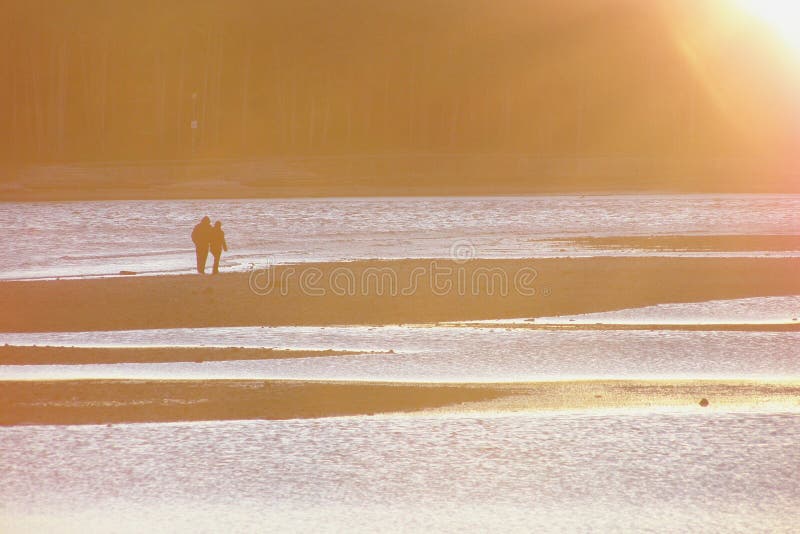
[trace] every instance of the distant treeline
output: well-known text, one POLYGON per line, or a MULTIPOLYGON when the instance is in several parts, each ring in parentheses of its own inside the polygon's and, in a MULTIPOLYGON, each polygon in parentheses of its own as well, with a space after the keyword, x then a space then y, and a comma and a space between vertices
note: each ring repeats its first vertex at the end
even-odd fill
POLYGON ((775 108, 787 97, 773 84, 757 85, 767 52, 742 54, 743 41, 757 32, 732 19, 725 27, 736 40, 712 48, 700 30, 721 3, 624 0, 547 1, 507 0, 278 0, 70 0, 11 0, 3 3, 0 25, 0 159, 13 164, 95 161, 398 153, 513 153, 567 157, 718 157, 783 146, 789 129, 775 108))

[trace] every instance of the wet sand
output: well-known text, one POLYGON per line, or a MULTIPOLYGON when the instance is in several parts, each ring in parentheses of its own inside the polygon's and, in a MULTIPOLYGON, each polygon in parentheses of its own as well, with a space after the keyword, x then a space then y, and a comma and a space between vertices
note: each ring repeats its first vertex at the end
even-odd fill
POLYGON ((0 332, 30 332, 273 325, 399 324, 550 316, 605 311, 664 303, 800 294, 800 259, 786 258, 603 258, 504 260, 473 260, 461 263, 450 260, 397 260, 287 265, 254 273, 230 273, 213 276, 132 276, 115 278, 41 281, 9 281, 0 283, 0 332), (251 285, 272 290, 254 291, 251 285), (267 284, 267 275, 277 283, 267 284))
MULTIPOLYGON (((429 323, 577 314, 672 302, 800 294, 800 259, 708 258, 659 258, 655 257, 510 260, 410 260, 284 265, 268 271, 278 283, 264 284, 267 271, 252 273, 230 273, 217 276, 139 276, 99 279, 0 282, 0 332, 35 332, 229 326, 429 323), (529 275, 520 287, 519 272, 529 275), (431 273, 445 274, 434 282, 431 273)), ((76 424, 236 419, 288 419, 405 412, 416 413, 618 409, 666 407, 698 407, 699 400, 707 397, 712 407, 778 405, 796 408, 800 405, 800 384, 717 380, 623 381, 603 380, 525 384, 431 384, 247 380, 153 381, 117 380, 0 381, 0 424, 76 424)), ((79 364, 233 360, 340 355, 344 352, 222 348, 104 348, 9 347, 0 347, 0 364, 79 364)))
POLYGON ((572 239, 560 239, 546 240, 557 243, 569 243, 599 249, 632 249, 670 251, 722 252, 750 252, 754 251, 773 252, 795 252, 800 250, 800 236, 789 235, 665 235, 661 236, 594 237, 584 237, 572 239))
POLYGON ((700 408, 699 402, 704 398, 710 402, 708 408, 754 408, 777 405, 791 410, 800 408, 800 383, 773 383, 742 381, 687 380, 669 381, 618 381, 610 380, 506 384, 416 384, 333 382, 214 380, 206 381, 159 381, 104 380, 100 381, 0 381, 0 425, 51 424, 96 424, 215 420, 312 418, 396 413, 533 412, 552 410, 589 410, 647 408, 700 408))
POLYGON ((78 424, 209 420, 310 418, 422 410, 467 402, 486 401, 503 396, 503 391, 483 386, 467 386, 286 381, 244 381, 234 380, 180 381, 91 380, 87 381, 0 381, 0 425, 37 424, 78 424))

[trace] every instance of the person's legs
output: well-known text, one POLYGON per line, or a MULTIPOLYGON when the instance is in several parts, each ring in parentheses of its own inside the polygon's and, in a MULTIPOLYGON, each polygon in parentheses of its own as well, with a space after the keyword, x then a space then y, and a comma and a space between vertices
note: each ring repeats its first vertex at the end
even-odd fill
POLYGON ((208 249, 203 250, 201 247, 196 248, 197 262, 197 272, 200 274, 204 274, 206 261, 207 261, 208 249))
POLYGON ((219 265, 221 256, 221 252, 219 253, 214 253, 214 258, 213 269, 212 273, 214 274, 218 274, 219 272, 219 265))

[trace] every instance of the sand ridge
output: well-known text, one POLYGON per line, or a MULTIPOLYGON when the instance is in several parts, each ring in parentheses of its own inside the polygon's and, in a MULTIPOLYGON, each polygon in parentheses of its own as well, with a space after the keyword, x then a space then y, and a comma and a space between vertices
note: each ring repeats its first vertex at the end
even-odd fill
POLYGON ((477 259, 461 262, 450 260, 383 260, 277 266, 270 270, 216 275, 142 276, 100 279, 0 282, 0 332, 31 332, 241 326, 278 326, 423 323, 550 316, 606 311, 671 302, 693 302, 716 299, 800 294, 800 258, 602 258, 491 260, 477 259), (270 291, 261 291, 268 272, 273 281, 270 291), (446 273, 434 281, 433 273, 446 273))
POLYGON ((771 382, 728 380, 604 380, 493 384, 458 384, 269 380, 184 380, 162 381, 122 380, 65 380, 61 381, 0 381, 0 425, 53 424, 95 424, 178 421, 313 418, 401 413, 427 415, 448 413, 537 412, 572 410, 588 411, 618 409, 696 408, 706 398, 711 408, 752 409, 761 406, 781 406, 786 410, 800 410, 800 382, 771 382))

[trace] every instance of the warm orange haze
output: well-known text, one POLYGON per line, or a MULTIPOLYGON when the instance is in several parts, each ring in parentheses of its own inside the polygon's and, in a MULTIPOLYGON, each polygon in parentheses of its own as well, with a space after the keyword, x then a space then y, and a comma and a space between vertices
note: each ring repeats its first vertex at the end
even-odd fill
POLYGON ((800 135, 800 63, 794 29, 798 13, 792 2, 733 0, 680 1, 592 0, 577 2, 524 1, 402 2, 343 1, 268 2, 239 0, 228 2, 83 1, 8 1, 3 8, 0 99, 0 157, 4 198, 154 197, 182 197, 565 192, 589 190, 779 192, 798 191, 796 154, 800 135))
POLYGON ((800 36, 800 3, 774 0, 179 0, 7 0, 0 4, 0 319, 0 532, 794 532, 800 523, 800 36))

